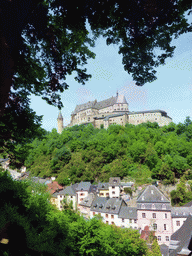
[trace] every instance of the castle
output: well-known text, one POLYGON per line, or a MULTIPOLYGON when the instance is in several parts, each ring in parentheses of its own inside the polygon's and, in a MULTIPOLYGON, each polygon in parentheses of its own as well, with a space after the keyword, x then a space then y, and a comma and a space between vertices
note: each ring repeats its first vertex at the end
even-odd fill
MULTIPOLYGON (((119 95, 117 91, 116 96, 99 102, 97 100, 91 101, 77 106, 73 112, 72 111, 70 124, 66 126, 69 127, 76 125, 92 123, 95 128, 100 128, 102 124, 103 128, 108 128, 110 124, 115 124, 124 125, 127 123, 133 124, 135 125, 149 121, 152 122, 157 122, 161 126, 168 125, 172 120, 165 111, 161 110, 152 110, 146 111, 130 112, 128 104, 124 95, 119 95)), ((64 127, 63 124, 63 118, 60 112, 57 119, 58 123, 58 132, 61 133, 64 127)))

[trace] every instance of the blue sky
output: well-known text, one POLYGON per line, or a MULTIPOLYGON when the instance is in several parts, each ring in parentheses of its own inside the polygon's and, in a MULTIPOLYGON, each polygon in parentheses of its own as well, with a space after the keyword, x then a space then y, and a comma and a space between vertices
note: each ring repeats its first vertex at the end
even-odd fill
MULTIPOLYGON (((61 112, 64 118, 64 125, 69 124, 71 113, 75 108, 77 104, 81 104, 96 99, 100 101, 116 95, 117 89, 120 94, 124 94, 129 105, 129 111, 139 111, 160 109, 166 111, 167 113, 172 119, 174 123, 184 122, 187 116, 192 117, 192 33, 187 33, 172 41, 172 45, 176 46, 174 57, 167 59, 166 64, 157 68, 157 80, 151 83, 147 83, 141 87, 136 86, 131 76, 124 69, 122 62, 122 56, 118 54, 118 46, 115 45, 107 46, 104 39, 102 37, 97 40, 95 46, 92 51, 96 53, 96 58, 93 60, 88 60, 88 64, 86 65, 87 73, 92 74, 92 78, 83 86, 74 80, 74 75, 68 76, 66 81, 69 85, 69 89, 64 92, 61 96, 64 107, 61 112)), ((33 96, 31 98, 31 106, 38 115, 43 115, 42 127, 50 132, 53 128, 57 128, 57 118, 59 111, 57 108, 49 105, 39 97, 33 96)))

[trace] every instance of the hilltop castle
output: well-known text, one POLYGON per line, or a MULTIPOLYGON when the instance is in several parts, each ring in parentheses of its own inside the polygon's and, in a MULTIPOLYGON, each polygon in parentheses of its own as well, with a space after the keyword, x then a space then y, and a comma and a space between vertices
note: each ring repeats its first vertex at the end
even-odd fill
MULTIPOLYGON (((172 120, 165 111, 161 110, 154 110, 134 112, 130 112, 128 104, 124 95, 119 95, 117 91, 116 96, 99 102, 97 100, 91 101, 77 106, 73 112, 72 111, 70 124, 66 126, 69 127, 76 125, 92 123, 95 128, 100 128, 102 124, 104 128, 108 128, 109 124, 117 124, 124 125, 127 123, 133 124, 135 125, 149 121, 152 122, 157 122, 161 126, 169 124, 172 120)), ((61 133, 63 129, 63 118, 60 111, 57 119, 58 123, 58 132, 61 133)))

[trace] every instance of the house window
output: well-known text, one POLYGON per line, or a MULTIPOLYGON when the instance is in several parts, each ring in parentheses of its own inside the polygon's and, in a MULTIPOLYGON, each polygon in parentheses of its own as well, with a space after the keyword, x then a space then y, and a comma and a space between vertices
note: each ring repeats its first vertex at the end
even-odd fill
POLYGON ((155 209, 155 205, 153 203, 152 205, 152 209, 155 209))
POLYGON ((114 219, 114 215, 111 215, 111 218, 114 219))
POLYGON ((166 209, 166 205, 164 203, 162 206, 162 209, 166 209))
POLYGON ((105 214, 105 217, 108 218, 108 214, 105 214))
POLYGON ((116 223, 112 222, 110 223, 113 225, 116 223))
POLYGON ((62 195, 60 195, 60 198, 62 198, 62 195))
POLYGON ((156 232, 157 228, 157 224, 155 222, 153 225, 153 228, 156 232))
POLYGON ((164 230, 167 230, 166 224, 164 224, 164 230))
POLYGON ((158 236, 157 239, 159 241, 161 241, 161 236, 158 236))
POLYGON ((112 189, 116 188, 114 187, 116 186, 112 186, 112 189))
POLYGON ((180 221, 176 221, 176 226, 180 226, 180 221))
POLYGON ((167 213, 165 213, 165 217, 167 220, 167 213))
POLYGON ((115 194, 115 191, 113 191, 112 194, 115 194))
POLYGON ((169 241, 169 236, 166 236, 166 241, 169 241))
POLYGON ((83 201, 83 198, 81 198, 80 201, 83 201))
POLYGON ((138 220, 134 219, 134 223, 137 223, 137 221, 138 220))
POLYGON ((124 218, 122 218, 122 222, 124 222, 124 218))
POLYGON ((80 196, 84 196, 84 193, 81 193, 80 196))
POLYGON ((100 192, 100 196, 103 196, 105 194, 101 193, 100 192))
POLYGON ((109 196, 109 193, 106 193, 106 196, 109 196))
POLYGON ((131 220, 130 218, 129 223, 132 223, 132 219, 131 220))
POLYGON ((109 221, 106 221, 106 224, 109 224, 109 221))
POLYGON ((155 218, 156 218, 156 213, 152 213, 152 217, 155 218))
POLYGON ((141 206, 142 209, 145 209, 145 205, 143 203, 141 206))
POLYGON ((142 218, 146 218, 146 214, 144 213, 142 213, 142 218))

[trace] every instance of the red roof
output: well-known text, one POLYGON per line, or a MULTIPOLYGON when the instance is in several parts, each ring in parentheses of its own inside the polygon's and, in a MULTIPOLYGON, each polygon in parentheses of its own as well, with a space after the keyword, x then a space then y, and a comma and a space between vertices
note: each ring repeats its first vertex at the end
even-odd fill
POLYGON ((55 192, 63 189, 64 187, 60 185, 59 185, 57 181, 53 181, 52 183, 47 184, 48 190, 51 194, 55 193, 55 192))

